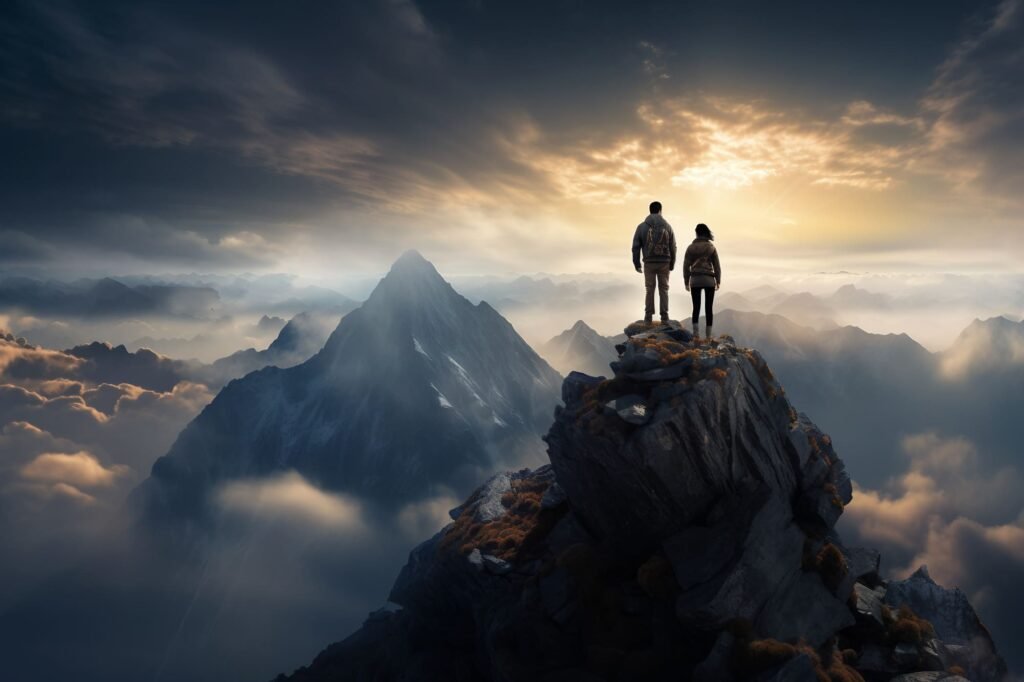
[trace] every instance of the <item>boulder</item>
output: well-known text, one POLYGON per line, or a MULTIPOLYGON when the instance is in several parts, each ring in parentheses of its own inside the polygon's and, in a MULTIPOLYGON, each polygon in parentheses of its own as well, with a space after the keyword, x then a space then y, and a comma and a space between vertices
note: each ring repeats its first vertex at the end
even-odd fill
POLYGON ((884 591, 876 591, 860 583, 853 584, 855 604, 854 611, 858 619, 869 627, 878 630, 884 629, 885 623, 883 617, 884 591))
POLYGON ((630 395, 621 396, 612 401, 609 401, 608 406, 619 418, 628 423, 636 425, 641 425, 650 420, 652 413, 648 406, 644 397, 637 394, 628 394, 630 395))
MULTIPOLYGON (((692 365, 721 364, 717 378, 691 383, 691 389, 675 397, 678 403, 657 411, 657 416, 635 431, 622 431, 594 423, 602 418, 589 412, 586 402, 570 400, 548 434, 549 455, 557 477, 582 521, 599 539, 628 553, 645 554, 666 538, 704 516, 721 497, 739 488, 744 481, 759 481, 787 500, 799 489, 801 472, 791 439, 812 437, 809 424, 792 424, 792 410, 781 389, 756 353, 735 349, 723 351, 699 347, 692 365)), ((839 476, 839 458, 833 458, 823 476, 830 480, 839 476)), ((823 522, 831 524, 841 508, 823 522)))

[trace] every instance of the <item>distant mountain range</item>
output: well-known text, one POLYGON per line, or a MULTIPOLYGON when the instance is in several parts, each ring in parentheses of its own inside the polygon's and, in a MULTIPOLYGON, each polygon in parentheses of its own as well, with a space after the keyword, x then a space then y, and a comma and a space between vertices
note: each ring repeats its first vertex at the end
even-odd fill
POLYGON ((345 316, 319 353, 300 365, 286 369, 268 367, 227 385, 209 406, 184 430, 168 454, 154 464, 151 476, 134 495, 151 517, 202 517, 208 494, 218 483, 292 468, 319 486, 380 501, 414 500, 447 491, 465 493, 482 477, 505 465, 545 460, 540 436, 549 424, 558 397, 561 377, 520 338, 511 325, 486 303, 474 305, 460 295, 416 252, 405 253, 393 266, 362 307, 345 316))

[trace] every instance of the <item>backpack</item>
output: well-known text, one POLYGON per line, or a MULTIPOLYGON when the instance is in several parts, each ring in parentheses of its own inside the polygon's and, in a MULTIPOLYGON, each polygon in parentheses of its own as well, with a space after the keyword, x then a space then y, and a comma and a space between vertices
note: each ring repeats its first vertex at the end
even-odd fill
POLYGON ((714 276, 715 272, 714 266, 710 260, 710 256, 714 251, 709 251, 695 259, 691 265, 690 270, 691 274, 708 275, 714 276))
POLYGON ((652 256, 667 258, 671 258, 671 250, 670 241, 668 238, 668 231, 664 226, 649 226, 646 236, 646 250, 648 258, 652 256), (656 229, 658 233, 656 237, 653 235, 656 229))

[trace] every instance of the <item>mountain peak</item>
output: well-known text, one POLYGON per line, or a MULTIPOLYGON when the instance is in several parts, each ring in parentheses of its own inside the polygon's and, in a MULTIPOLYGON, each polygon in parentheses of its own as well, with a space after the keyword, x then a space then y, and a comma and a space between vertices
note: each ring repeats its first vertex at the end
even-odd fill
POLYGON ((431 262, 424 258, 418 251, 410 250, 404 253, 395 261, 387 274, 378 284, 367 300, 368 304, 379 303, 383 300, 401 301, 414 305, 438 297, 445 298, 458 295, 451 286, 440 274, 431 262))
POLYGON ((437 272, 432 264, 415 249, 409 249, 402 254, 393 263, 390 272, 414 270, 424 270, 428 269, 437 272))
POLYGON ((501 670, 503 680, 530 682, 537 679, 709 679, 741 682, 770 679, 885 679, 919 670, 925 643, 908 648, 884 614, 886 608, 923 630, 926 618, 937 665, 961 667, 972 680, 994 682, 1005 678, 1006 667, 963 594, 917 580, 887 583, 880 577, 877 551, 844 547, 833 527, 852 496, 852 484, 828 436, 793 408, 759 352, 736 346, 729 337, 700 341, 676 325, 630 325, 612 380, 572 372, 562 385, 563 402, 547 435, 550 465, 494 475, 450 514, 453 522, 412 551, 388 598, 400 607, 374 612, 360 631, 329 648, 287 680, 307 682, 333 681, 341 669, 352 679, 454 679, 464 670, 501 670), (856 653, 872 651, 883 669, 866 656, 849 659, 835 654, 840 632, 856 653), (438 624, 461 637, 438 637, 438 624), (768 647, 785 652, 779 658, 763 656, 768 647))

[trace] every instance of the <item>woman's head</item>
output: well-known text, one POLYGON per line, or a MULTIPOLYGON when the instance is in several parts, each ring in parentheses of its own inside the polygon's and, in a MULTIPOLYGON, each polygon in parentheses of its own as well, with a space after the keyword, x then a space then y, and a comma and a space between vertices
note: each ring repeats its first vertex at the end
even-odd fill
POLYGON ((697 238, 702 238, 712 240, 714 239, 714 235, 706 224, 701 223, 697 225, 695 230, 697 238))

